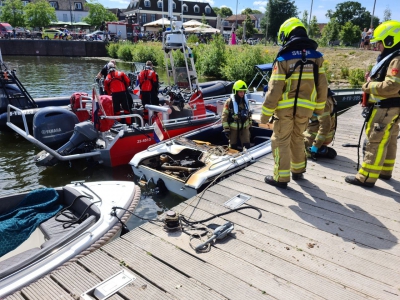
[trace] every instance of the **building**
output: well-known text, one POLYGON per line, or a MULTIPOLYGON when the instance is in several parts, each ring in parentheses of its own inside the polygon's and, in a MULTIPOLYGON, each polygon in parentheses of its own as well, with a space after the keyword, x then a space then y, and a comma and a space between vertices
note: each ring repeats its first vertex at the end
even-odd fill
MULTIPOLYGON (((168 16, 168 0, 132 0, 128 7, 124 13, 128 18, 131 17, 135 23, 142 25, 168 16)), ((173 16, 179 20, 185 22, 193 19, 201 22, 203 18, 203 14, 207 24, 215 28, 217 24, 217 16, 211 7, 209 3, 185 1, 172 0, 173 12, 173 16)))
POLYGON ((49 2, 51 6, 55 8, 56 16, 58 21, 77 23, 75 22, 81 22, 83 18, 87 16, 89 12, 89 8, 84 5, 87 2, 84 0, 50 0, 49 2))
MULTIPOLYGON (((230 28, 234 27, 237 28, 238 26, 242 26, 243 22, 245 22, 247 15, 232 15, 224 19, 224 28, 226 27, 230 27, 230 28), (236 25, 237 22, 237 27, 236 25)), ((249 15, 250 19, 256 29, 256 24, 257 18, 253 15, 249 15)))

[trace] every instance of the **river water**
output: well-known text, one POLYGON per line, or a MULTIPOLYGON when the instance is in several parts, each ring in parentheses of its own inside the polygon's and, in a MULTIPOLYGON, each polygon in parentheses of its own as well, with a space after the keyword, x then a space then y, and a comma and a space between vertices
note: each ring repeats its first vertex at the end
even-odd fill
MULTIPOLYGON (((129 165, 112 168, 97 165, 89 166, 77 161, 70 163, 62 163, 52 167, 37 167, 33 161, 33 156, 41 151, 16 133, 9 131, 0 132, 0 195, 32 190, 41 187, 55 187, 62 186, 76 180, 94 181, 107 180, 126 180, 131 181, 135 180, 133 172, 129 165)), ((20 57, 6 56, 2 58, 10 69, 15 69, 19 79, 33 98, 65 96, 70 96, 74 92, 86 92, 90 95, 95 76, 106 63, 107 59, 55 57, 20 57)), ((143 196, 135 213, 144 218, 153 218, 184 200, 175 195, 169 194, 162 197, 159 195, 143 196)), ((131 70, 131 63, 117 62, 117 69, 127 72, 131 70)), ((144 222, 133 216, 127 226, 131 229, 144 222)), ((158 70, 160 81, 165 81, 165 72, 158 70)), ((142 190, 142 195, 146 194, 146 191, 142 190)))

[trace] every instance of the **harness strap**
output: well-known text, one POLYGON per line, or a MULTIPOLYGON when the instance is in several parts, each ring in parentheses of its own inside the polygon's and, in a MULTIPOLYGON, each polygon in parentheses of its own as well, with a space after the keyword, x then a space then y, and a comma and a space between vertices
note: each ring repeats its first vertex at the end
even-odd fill
MULTIPOLYGON (((300 70, 298 82, 295 96, 293 112, 293 117, 295 117, 297 108, 297 103, 299 92, 301 80, 302 75, 305 62, 307 62, 306 57, 306 53, 305 49, 303 49, 302 54, 302 60, 298 61, 293 69, 293 72, 296 67, 297 63, 300 62, 300 70)), ((315 78, 314 79, 315 81, 315 78)))

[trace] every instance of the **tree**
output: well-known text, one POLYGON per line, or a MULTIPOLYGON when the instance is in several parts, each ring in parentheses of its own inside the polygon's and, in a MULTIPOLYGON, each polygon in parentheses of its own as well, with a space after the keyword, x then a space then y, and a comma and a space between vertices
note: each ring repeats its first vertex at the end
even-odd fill
POLYGON ((221 15, 220 9, 221 10, 219 7, 212 7, 212 9, 215 13, 217 15, 221 15))
POLYGON ((92 26, 100 27, 103 22, 112 21, 117 21, 118 19, 115 14, 114 14, 108 10, 101 4, 94 0, 93 0, 89 2, 91 3, 86 2, 85 6, 89 7, 89 13, 87 17, 82 18, 82 22, 86 22, 92 26))
POLYGON ((273 40, 276 40, 277 34, 282 23, 288 19, 292 17, 297 17, 298 13, 297 8, 294 1, 286 0, 271 0, 267 3, 265 15, 262 19, 260 25, 264 34, 266 33, 266 29, 268 26, 268 31, 267 35, 268 39, 273 37, 273 40))
POLYGON ((55 10, 49 3, 48 1, 44 0, 35 0, 37 1, 30 2, 26 5, 24 9, 27 21, 28 26, 33 27, 45 27, 49 25, 53 22, 57 21, 55 10))
POLYGON ((314 15, 312 18, 309 28, 309 35, 311 38, 318 37, 321 35, 316 16, 314 15))
POLYGON ((360 31, 358 26, 353 24, 349 21, 343 26, 342 25, 339 35, 340 39, 343 43, 345 45, 350 45, 358 42, 359 40, 360 35, 360 31))
POLYGON ((207 20, 204 13, 202 15, 201 23, 204 24, 208 24, 207 20))
MULTIPOLYGON (((349 1, 341 3, 336 5, 336 11, 328 10, 326 16, 330 18, 336 18, 336 20, 342 27, 345 23, 349 21, 358 26, 361 31, 364 28, 369 28, 370 24, 371 16, 370 12, 366 10, 366 8, 361 6, 360 2, 349 1)), ((376 27, 379 23, 379 18, 373 17, 373 25, 376 27)))
POLYGON ((233 13, 231 9, 227 7, 221 7, 220 12, 221 17, 224 18, 228 17, 233 15, 233 13))
POLYGON ((391 20, 391 11, 388 6, 384 11, 384 14, 383 21, 387 21, 391 20))
POLYGON ((258 10, 254 10, 250 8, 245 8, 245 9, 241 11, 242 16, 243 15, 250 14, 260 14, 262 13, 258 10))
POLYGON ((306 10, 303 11, 303 15, 301 19, 301 20, 305 27, 308 32, 308 11, 306 10))
POLYGON ((0 17, 3 22, 7 22, 8 23, 14 27, 24 27, 26 23, 23 7, 22 1, 20 0, 5 0, 4 5, 1 10, 1 14, 0 17))
POLYGON ((322 33, 321 44, 323 45, 327 45, 331 42, 338 40, 339 36, 340 26, 336 19, 337 18, 331 18, 330 20, 324 28, 323 27, 322 33))
MULTIPOLYGON (((257 30, 255 29, 250 17, 249 14, 246 14, 246 18, 244 22, 245 33, 245 37, 246 39, 250 38, 253 34, 257 32, 257 30)), ((236 33, 238 37, 242 37, 243 35, 243 27, 239 27, 236 33)))

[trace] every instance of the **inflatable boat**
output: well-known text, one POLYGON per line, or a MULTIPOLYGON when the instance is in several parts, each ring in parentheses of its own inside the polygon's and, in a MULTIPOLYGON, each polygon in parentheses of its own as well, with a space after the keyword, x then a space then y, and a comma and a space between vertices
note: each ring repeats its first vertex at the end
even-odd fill
POLYGON ((73 261, 96 250, 114 238, 119 236, 131 216, 126 210, 134 211, 140 200, 140 189, 133 182, 123 181, 102 181, 98 182, 75 182, 62 187, 40 189, 30 192, 8 195, 0 197, 0 231, 2 238, 8 242, 1 244, 0 251, 0 298, 4 299, 8 295, 39 279, 65 263, 73 261))
MULTIPOLYGON (((67 106, 69 103, 69 97, 59 97, 41 98, 33 99, 29 93, 24 87, 17 77, 15 70, 9 70, 2 60, 0 55, 0 130, 9 129, 6 125, 7 121, 7 106, 10 104, 20 109, 22 113, 26 116, 26 121, 30 124, 32 123, 33 117, 39 109, 48 106, 67 106)), ((20 127, 23 127, 22 119, 17 112, 14 112, 9 115, 12 122, 20 127)))

